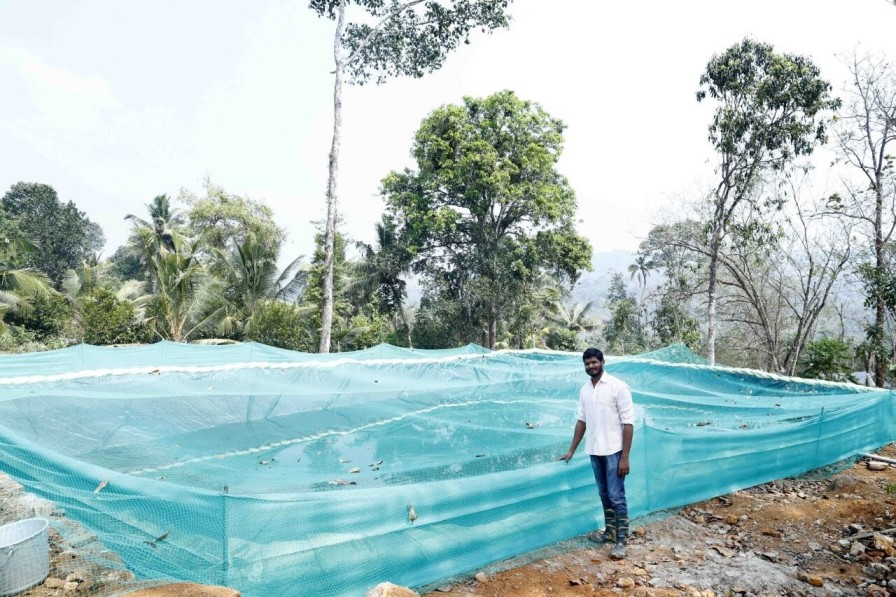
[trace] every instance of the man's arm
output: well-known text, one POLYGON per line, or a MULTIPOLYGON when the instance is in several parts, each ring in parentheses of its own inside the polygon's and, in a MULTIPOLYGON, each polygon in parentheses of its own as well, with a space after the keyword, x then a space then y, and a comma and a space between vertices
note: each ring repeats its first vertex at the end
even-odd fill
POLYGON ((622 448, 617 473, 618 477, 624 477, 630 472, 629 459, 629 455, 633 437, 634 407, 632 396, 629 386, 621 381, 616 397, 616 406, 619 416, 619 420, 622 427, 622 448))
POLYGON ((630 472, 629 455, 633 437, 633 424, 624 424, 622 432, 622 441, 623 445, 617 472, 619 477, 624 477, 630 472))
POLYGON ((572 457, 585 434, 586 429, 586 425, 584 421, 578 420, 576 424, 573 437, 569 451, 559 458, 558 460, 568 462, 572 457))

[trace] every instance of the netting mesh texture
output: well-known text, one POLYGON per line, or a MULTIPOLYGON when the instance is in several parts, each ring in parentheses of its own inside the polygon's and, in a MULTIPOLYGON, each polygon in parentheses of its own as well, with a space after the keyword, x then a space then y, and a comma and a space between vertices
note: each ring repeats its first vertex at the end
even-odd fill
MULTIPOLYGON (((50 353, 8 356, 0 360, 0 467, 31 491, 52 500, 119 554, 128 568, 142 578, 165 578, 234 587, 247 595, 359 595, 384 580, 417 588, 586 533, 603 523, 589 463, 581 448, 569 465, 557 461, 571 439, 579 387, 586 379, 579 353, 489 351, 475 346, 445 351, 413 351, 387 346, 346 354, 306 355, 253 344, 205 347, 161 343, 135 348, 76 347, 50 353)), ((607 359, 607 370, 630 384, 636 405, 635 437, 627 486, 631 515, 640 516, 824 466, 891 441, 896 435, 892 393, 859 386, 782 378, 752 371, 711 367, 681 346, 639 356, 607 359)))

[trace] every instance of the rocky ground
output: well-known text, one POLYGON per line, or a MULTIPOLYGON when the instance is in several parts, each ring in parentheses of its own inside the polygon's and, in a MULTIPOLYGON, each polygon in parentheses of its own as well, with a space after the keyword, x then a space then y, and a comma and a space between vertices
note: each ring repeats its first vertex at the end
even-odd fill
MULTIPOLYGON (((706 596, 797 596, 848 595, 877 596, 896 595, 896 552, 892 538, 896 532, 896 468, 885 464, 871 466, 882 470, 872 470, 863 461, 832 476, 783 479, 687 507, 670 516, 637 528, 624 562, 609 559, 609 547, 585 547, 491 575, 484 571, 467 580, 433 590, 427 595, 486 595, 490 597, 530 597, 575 595, 706 596)), ((896 458, 896 444, 878 451, 880 456, 896 458)))
POLYGON ((203 586, 187 583, 137 582, 132 574, 126 570, 117 554, 105 549, 95 536, 87 532, 77 523, 69 519, 52 503, 24 491, 20 485, 0 472, 0 525, 28 518, 36 517, 50 520, 54 523, 48 530, 50 550, 50 570, 48 578, 41 584, 19 594, 23 597, 41 597, 78 595, 107 596, 126 594, 130 597, 239 597, 239 592, 227 588, 203 586), (62 529, 62 534, 56 531, 57 527, 62 529))
MULTIPOLYGON (((424 592, 431 597, 450 596, 531 597, 575 595, 706 596, 814 596, 829 595, 896 596, 896 552, 892 537, 896 535, 896 468, 882 463, 883 470, 873 470, 864 462, 858 462, 835 475, 780 480, 693 505, 661 519, 636 526, 626 560, 619 562, 608 559, 609 548, 593 546, 583 539, 568 542, 561 553, 528 563, 510 562, 424 592)), ((208 596, 236 595, 227 589, 182 584, 148 588, 136 586, 127 571, 117 566, 98 566, 83 554, 102 552, 102 546, 84 532, 65 532, 66 540, 51 529, 51 578, 22 595, 112 595, 142 589, 131 597, 208 596)), ((56 524, 70 524, 50 504, 25 493, 10 479, 0 476, 0 524, 34 515, 52 518, 56 524)), ((879 450, 878 455, 896 459, 896 443, 879 450)), ((105 552, 106 561, 115 562, 115 555, 105 552)))

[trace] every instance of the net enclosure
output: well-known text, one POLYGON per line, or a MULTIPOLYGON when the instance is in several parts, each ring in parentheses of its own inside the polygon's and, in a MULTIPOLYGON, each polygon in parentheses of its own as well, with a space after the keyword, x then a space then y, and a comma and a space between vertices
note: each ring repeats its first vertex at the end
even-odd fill
MULTIPOLYGON (((381 582, 422 587, 589 532, 604 522, 584 443, 569 464, 557 461, 570 445, 580 385, 587 381, 580 354, 543 351, 490 351, 473 345, 451 350, 411 350, 382 345, 360 352, 324 355, 296 353, 256 344, 203 346, 163 343, 123 348, 88 346, 0 358, 0 467, 29 490, 51 500, 100 539, 140 578, 181 580, 232 587, 249 596, 302 595, 361 595, 381 582)), ((811 470, 886 444, 896 436, 893 393, 850 384, 804 380, 709 365, 680 345, 633 357, 607 358, 606 370, 631 385, 637 411, 627 491, 633 518, 811 470)))

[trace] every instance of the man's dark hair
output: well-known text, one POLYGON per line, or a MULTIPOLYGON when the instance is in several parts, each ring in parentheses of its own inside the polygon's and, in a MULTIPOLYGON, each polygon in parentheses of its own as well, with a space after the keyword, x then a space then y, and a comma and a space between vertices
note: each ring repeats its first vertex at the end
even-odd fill
POLYGON ((593 347, 588 347, 583 353, 582 357, 583 361, 587 360, 587 359, 596 357, 599 361, 604 362, 604 356, 601 350, 593 347))

